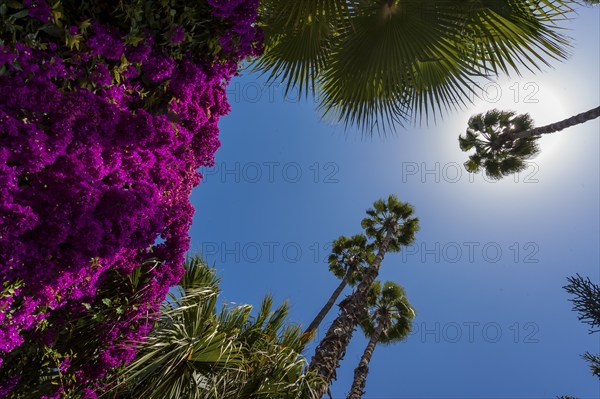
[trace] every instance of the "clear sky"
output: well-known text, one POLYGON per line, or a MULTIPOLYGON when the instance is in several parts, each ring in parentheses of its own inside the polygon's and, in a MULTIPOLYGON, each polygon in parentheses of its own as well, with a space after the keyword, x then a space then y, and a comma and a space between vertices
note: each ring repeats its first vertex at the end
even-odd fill
MULTIPOLYGON (((361 234, 360 221, 375 200, 393 193, 414 205, 422 227, 413 246, 385 257, 379 279, 392 280, 404 286, 416 313, 413 332, 405 342, 375 349, 364 398, 369 399, 423 398, 551 398, 566 394, 586 398, 600 398, 600 385, 581 356, 585 351, 600 352, 600 334, 589 335, 587 326, 579 322, 563 289, 567 277, 578 273, 600 282, 599 120, 540 139, 542 152, 522 174, 494 183, 480 175, 470 175, 461 167, 467 156, 459 150, 457 136, 464 132, 469 116, 495 107, 530 113, 539 127, 600 105, 599 35, 600 8, 584 8, 568 26, 574 45, 570 59, 536 75, 511 76, 488 84, 482 98, 467 109, 421 127, 408 127, 387 138, 362 139, 360 133, 322 123, 312 101, 284 100, 282 88, 265 86, 264 80, 249 71, 234 79, 228 91, 233 111, 220 122, 222 147, 216 154, 216 167, 205 171, 205 179, 192 194, 196 212, 191 234, 193 251, 202 253, 220 271, 224 301, 258 305, 265 294, 272 293, 277 304, 287 299, 292 306, 291 320, 307 325, 323 305, 339 282, 327 270, 326 258, 332 241, 341 235, 361 234)), ((333 399, 346 398, 354 371, 367 341, 357 330, 332 388, 333 399)), ((335 307, 318 333, 322 336, 338 311, 335 307)), ((304 353, 310 361, 314 345, 304 353)))

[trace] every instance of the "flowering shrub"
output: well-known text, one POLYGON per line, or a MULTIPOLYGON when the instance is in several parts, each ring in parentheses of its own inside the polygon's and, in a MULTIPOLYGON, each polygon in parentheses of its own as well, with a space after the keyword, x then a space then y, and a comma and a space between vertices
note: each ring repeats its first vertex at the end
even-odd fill
POLYGON ((260 53, 260 32, 254 25, 258 0, 157 1, 149 0, 46 1, 42 0, 0 1, 0 284, 0 398, 10 393, 11 397, 94 397, 98 382, 108 371, 133 359, 135 344, 146 336, 169 288, 180 280, 193 212, 188 194, 202 180, 197 168, 212 165, 214 153, 219 146, 217 122, 229 109, 224 89, 241 59, 260 53))

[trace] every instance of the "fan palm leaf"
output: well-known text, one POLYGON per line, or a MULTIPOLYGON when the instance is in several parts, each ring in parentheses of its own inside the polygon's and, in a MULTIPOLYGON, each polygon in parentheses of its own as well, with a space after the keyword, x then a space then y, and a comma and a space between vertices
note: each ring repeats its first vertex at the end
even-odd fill
POLYGON ((569 43, 557 24, 569 16, 574 1, 498 0, 475 1, 453 0, 363 0, 329 1, 307 0, 296 2, 269 0, 265 2, 259 17, 265 32, 265 53, 254 64, 255 68, 268 73, 269 81, 283 81, 287 90, 297 87, 304 95, 310 91, 315 94, 324 118, 342 123, 347 127, 356 126, 367 134, 377 130, 384 131, 409 121, 422 120, 463 106, 476 93, 482 78, 492 77, 501 73, 520 72, 523 68, 536 71, 568 56, 569 43))
POLYGON ((217 301, 220 281, 213 270, 197 257, 186 260, 186 273, 169 300, 165 302, 159 321, 145 342, 141 343, 137 358, 124 368, 122 377, 111 393, 121 398, 143 397, 148 399, 181 398, 205 399, 264 398, 297 398, 301 389, 311 389, 314 378, 311 374, 302 374, 306 362, 301 354, 308 338, 297 325, 290 325, 287 321, 289 310, 286 302, 273 310, 273 299, 269 296, 265 297, 256 315, 252 317, 252 307, 248 305, 233 306, 225 304, 217 312, 217 301))

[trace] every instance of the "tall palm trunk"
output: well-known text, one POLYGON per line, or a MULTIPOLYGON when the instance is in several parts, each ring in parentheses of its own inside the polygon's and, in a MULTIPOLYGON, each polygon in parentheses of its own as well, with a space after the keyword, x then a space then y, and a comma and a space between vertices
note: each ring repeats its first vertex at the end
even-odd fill
POLYGON ((513 137, 516 138, 522 138, 534 135, 547 134, 557 132, 562 130, 600 117, 600 106, 558 122, 521 132, 515 133, 513 137))
POLYGON ((354 371, 354 378, 352 386, 347 398, 348 399, 360 399, 363 394, 369 369, 368 367, 375 348, 385 327, 385 322, 381 320, 373 332, 360 360, 358 367, 354 371))
POLYGON ((353 272, 354 272, 355 266, 351 265, 342 280, 325 305, 310 324, 304 333, 311 333, 316 330, 324 318, 332 308, 340 294, 347 285, 350 277, 353 272))
POLYGON ((390 225, 387 229, 385 238, 383 240, 376 256, 372 263, 366 271, 364 277, 355 292, 345 298, 340 304, 340 313, 329 328, 325 336, 316 349, 308 369, 322 378, 322 385, 315 389, 313 396, 309 395, 305 396, 306 399, 320 399, 327 391, 331 383, 336 377, 336 370, 339 366, 340 360, 344 357, 346 349, 352 337, 354 331, 366 311, 367 294, 369 289, 377 277, 381 263, 393 237, 394 226, 390 225))

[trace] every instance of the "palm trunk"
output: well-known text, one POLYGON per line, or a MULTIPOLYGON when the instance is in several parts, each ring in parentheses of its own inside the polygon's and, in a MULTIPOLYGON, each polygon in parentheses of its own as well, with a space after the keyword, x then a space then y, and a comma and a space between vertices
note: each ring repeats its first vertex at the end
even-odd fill
POLYGON ((305 331, 305 333, 311 333, 316 330, 324 318, 332 308, 336 301, 339 296, 348 283, 349 278, 354 271, 354 267, 350 266, 347 272, 341 282, 336 289, 332 294, 328 301, 308 327, 305 331))
POLYGON ((355 330, 362 317, 366 311, 365 307, 368 290, 378 276, 379 268, 393 236, 393 226, 390 226, 375 258, 365 273, 364 277, 355 292, 345 298, 340 304, 340 313, 328 330, 325 336, 316 349, 308 369, 322 379, 322 384, 316 388, 313 394, 304 395, 306 399, 320 399, 327 391, 332 380, 336 379, 336 371, 355 330))
POLYGON ((368 368, 374 350, 384 328, 384 324, 380 322, 371 336, 368 344, 364 351, 358 366, 354 371, 354 378, 352 386, 347 398, 348 399, 360 399, 363 394, 369 369, 368 368))
POLYGON ((600 106, 595 108, 571 117, 558 122, 521 132, 516 133, 512 136, 515 138, 522 138, 534 135, 547 134, 557 132, 562 130, 600 117, 600 106))

